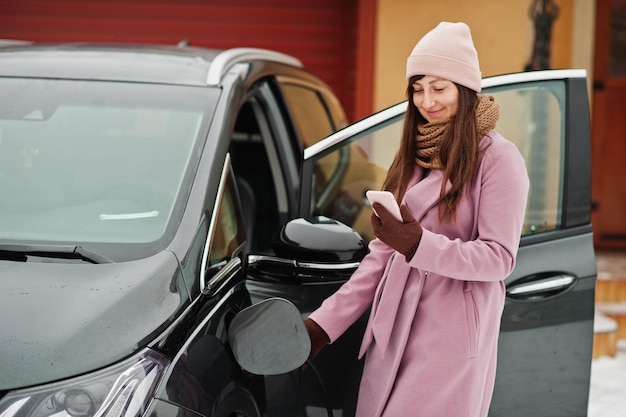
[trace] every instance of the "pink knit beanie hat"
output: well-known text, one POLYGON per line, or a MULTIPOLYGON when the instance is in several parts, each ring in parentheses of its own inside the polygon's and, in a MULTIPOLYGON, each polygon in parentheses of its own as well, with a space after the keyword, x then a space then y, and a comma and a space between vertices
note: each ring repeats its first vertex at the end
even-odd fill
POLYGON ((441 22, 438 26, 429 32, 417 43, 407 61, 407 69, 406 74, 407 82, 413 75, 427 75, 439 77, 449 80, 469 88, 477 92, 481 92, 481 73, 477 53, 473 43, 469 27, 464 23, 441 22))

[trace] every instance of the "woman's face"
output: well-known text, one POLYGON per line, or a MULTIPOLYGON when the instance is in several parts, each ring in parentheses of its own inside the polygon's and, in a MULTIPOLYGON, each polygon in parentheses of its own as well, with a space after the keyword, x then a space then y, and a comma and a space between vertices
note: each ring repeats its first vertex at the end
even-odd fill
POLYGON ((431 76, 425 76, 413 83, 413 103, 421 114, 429 123, 450 120, 456 115, 458 108, 458 100, 459 94, 458 89, 454 83, 448 80, 442 78, 431 76))

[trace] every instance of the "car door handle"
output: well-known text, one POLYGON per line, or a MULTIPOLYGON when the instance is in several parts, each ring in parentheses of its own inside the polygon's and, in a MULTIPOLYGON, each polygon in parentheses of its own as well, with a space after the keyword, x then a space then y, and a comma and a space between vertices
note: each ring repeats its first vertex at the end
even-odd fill
POLYGON ((568 288, 574 283, 576 279, 574 276, 566 274, 561 274, 528 281, 526 281, 517 285, 513 285, 509 288, 507 288, 507 296, 511 296, 514 298, 539 297, 552 295, 568 288))

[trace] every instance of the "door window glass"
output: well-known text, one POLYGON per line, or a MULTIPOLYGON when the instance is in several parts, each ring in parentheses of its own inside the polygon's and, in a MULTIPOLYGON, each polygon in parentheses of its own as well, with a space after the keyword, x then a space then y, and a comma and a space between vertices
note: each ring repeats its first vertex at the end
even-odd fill
POLYGON ((330 134, 335 130, 326 107, 319 93, 315 90, 303 85, 288 83, 283 83, 281 86, 287 105, 293 121, 303 149, 312 145, 330 134))
MULTIPOLYGON (((525 159, 531 183, 523 233, 527 235, 561 228, 563 189, 564 132, 565 114, 564 108, 565 86, 561 81, 542 81, 492 88, 483 92, 494 95, 501 106, 501 116, 496 128, 499 133, 516 144, 525 159)), ((369 189, 381 189, 389 167, 399 146, 403 120, 403 113, 345 141, 330 152, 315 158, 311 202, 311 213, 336 219, 355 229, 367 242, 373 238, 369 220, 371 211, 364 194, 369 189)))
POLYGON ((402 115, 397 117, 353 137, 351 141, 336 150, 317 160, 314 170, 313 195, 311 200, 313 214, 326 216, 340 221, 356 230, 362 237, 368 241, 374 238, 369 221, 371 210, 364 193, 369 189, 380 190, 400 143, 403 121, 402 115))
POLYGON ((501 116, 495 129, 506 138, 515 143, 525 159, 530 181, 530 186, 523 235, 556 229, 561 226, 563 186, 564 135, 565 113, 564 107, 565 99, 565 85, 558 80, 545 82, 495 88, 489 91, 501 105, 501 116))

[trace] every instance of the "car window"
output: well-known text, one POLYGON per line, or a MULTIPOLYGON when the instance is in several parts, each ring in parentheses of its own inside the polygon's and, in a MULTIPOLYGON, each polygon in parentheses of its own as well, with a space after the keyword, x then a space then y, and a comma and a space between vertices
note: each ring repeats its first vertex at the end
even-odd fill
POLYGON ((294 122, 296 131, 301 141, 301 145, 303 149, 319 141, 336 130, 322 97, 318 91, 305 85, 288 82, 282 82, 281 88, 290 113, 294 122))
POLYGON ((327 108, 330 114, 335 130, 337 130, 347 126, 348 122, 347 117, 344 111, 341 103, 337 97, 329 90, 321 90, 319 93, 327 108))
MULTIPOLYGON (((493 94, 501 105, 501 117, 496 126, 497 131, 517 145, 525 159, 531 183, 528 205, 523 230, 523 236, 561 228, 564 161, 565 86, 563 81, 538 81, 484 90, 484 93, 493 94)), ((371 127, 314 157, 314 162, 310 201, 312 214, 334 218, 352 227, 367 241, 373 239, 369 219, 371 211, 364 194, 369 189, 380 189, 399 144, 403 121, 403 113, 399 111, 397 115, 371 127)))
POLYGON ((352 138, 350 142, 318 159, 315 164, 311 202, 311 212, 315 215, 326 216, 340 221, 356 230, 367 241, 373 239, 369 218, 371 211, 364 193, 369 189, 377 190, 381 189, 389 167, 399 146, 402 128, 402 116, 397 116, 391 120, 367 130, 352 138))
POLYGON ((142 84, 87 81, 0 79, 0 196, 0 238, 33 241, 112 243, 137 244, 157 241, 164 235, 199 142, 202 129, 211 113, 219 91, 199 88, 142 84))
MULTIPOLYGON (((208 256, 208 267, 217 267, 222 266, 233 257, 236 252, 240 250, 246 239, 240 207, 237 198, 236 187, 232 171, 227 167, 216 203, 215 210, 211 226, 208 256)), ((228 167, 230 164, 230 157, 227 160, 228 167)))
POLYGON ((544 81, 515 87, 500 87, 485 91, 494 96, 501 105, 501 116, 496 128, 502 135, 517 145, 525 160, 531 184, 523 231, 523 235, 557 229, 561 227, 564 161, 565 87, 563 81, 544 81))

